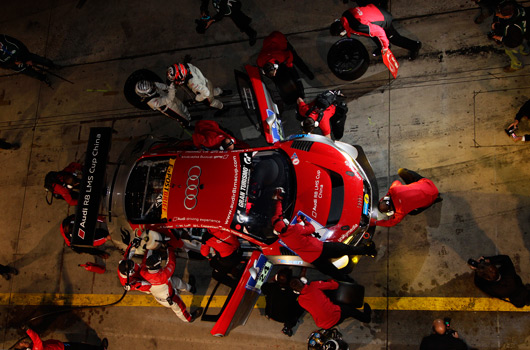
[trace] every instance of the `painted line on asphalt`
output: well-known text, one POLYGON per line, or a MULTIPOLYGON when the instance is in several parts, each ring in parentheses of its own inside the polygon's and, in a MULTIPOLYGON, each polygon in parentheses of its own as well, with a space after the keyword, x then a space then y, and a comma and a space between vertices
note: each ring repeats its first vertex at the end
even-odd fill
MULTIPOLYGON (((365 302, 370 304, 372 309, 396 311, 479 311, 530 312, 530 307, 515 308, 512 304, 493 298, 451 297, 366 297, 365 302)), ((109 304, 118 300, 122 295, 110 294, 51 294, 45 293, 41 294, 33 293, 0 293, 0 306, 19 306, 38 305, 75 306, 93 306, 109 304)), ((129 293, 117 306, 127 307, 136 306, 144 307, 161 306, 151 295, 133 293, 129 293)), ((200 295, 180 295, 184 302, 189 305, 206 307, 209 297, 200 295)), ((227 296, 214 296, 209 307, 218 308, 223 306, 227 296)), ((265 299, 260 296, 255 308, 265 308, 265 299)))

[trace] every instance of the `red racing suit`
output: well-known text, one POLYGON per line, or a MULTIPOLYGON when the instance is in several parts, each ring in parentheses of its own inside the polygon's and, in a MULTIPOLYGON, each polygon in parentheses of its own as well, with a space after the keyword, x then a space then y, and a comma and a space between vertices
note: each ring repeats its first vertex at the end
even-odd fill
POLYGON ((294 57, 292 52, 288 49, 288 42, 284 34, 278 31, 273 31, 270 35, 265 38, 263 42, 263 47, 257 59, 257 63, 258 67, 263 68, 267 63, 280 64, 284 64, 291 69, 293 66, 293 61, 294 57))
MULTIPOLYGON (((322 118, 319 122, 318 126, 321 130, 323 135, 326 136, 331 134, 330 119, 335 114, 336 110, 336 105, 332 104, 325 110, 324 110, 322 118)), ((298 105, 298 111, 301 116, 305 117, 309 117, 318 122, 319 115, 317 111, 313 111, 308 115, 306 115, 313 105, 314 107, 315 101, 308 104, 307 105, 304 101, 300 101, 298 105)))
POLYGON ((331 302, 331 301, 323 292, 323 290, 336 290, 340 285, 334 280, 328 281, 314 281, 305 286, 300 293, 298 300, 300 306, 310 313, 317 327, 325 329, 331 328, 337 324, 341 317, 341 310, 339 306, 331 302))
POLYGON ((71 190, 63 186, 64 181, 64 177, 65 173, 68 173, 75 177, 77 172, 81 172, 82 168, 81 164, 75 162, 71 162, 68 166, 58 173, 57 178, 62 183, 57 183, 53 184, 52 189, 54 194, 57 194, 63 197, 63 198, 69 205, 74 206, 78 205, 78 200, 73 198, 70 192, 71 190))
POLYGON ((372 37, 377 37, 381 43, 383 49, 388 49, 389 45, 389 40, 384 29, 390 27, 392 20, 391 16, 388 12, 383 11, 373 4, 368 4, 367 6, 361 7, 357 7, 347 10, 357 21, 361 23, 361 24, 357 30, 352 29, 349 24, 347 19, 348 15, 345 16, 346 12, 343 15, 340 20, 349 38, 353 34, 372 37))
POLYGON ((207 148, 205 149, 216 150, 220 149, 221 144, 224 139, 228 138, 234 140, 234 149, 242 149, 249 148, 249 145, 242 141, 236 139, 232 136, 226 132, 221 129, 218 123, 212 120, 200 120, 195 124, 195 128, 192 137, 193 143, 197 148, 202 149, 207 148))
MULTIPOLYGON (((280 234, 279 236, 283 242, 306 262, 311 263, 317 259, 321 255, 324 243, 312 235, 316 231, 313 225, 309 223, 304 226, 299 223, 293 225, 289 225, 286 232, 280 234)), ((272 219, 274 223, 282 214, 282 208, 281 201, 276 201, 275 214, 272 219)))
POLYGON ((201 246, 200 251, 203 256, 207 257, 210 251, 210 247, 214 249, 220 256, 222 258, 229 256, 234 252, 240 247, 240 243, 236 236, 226 231, 208 229, 209 233, 213 236, 204 242, 201 246))
POLYGON ((57 340, 51 339, 44 341, 42 341, 38 334, 31 329, 27 329, 26 331, 27 335, 31 338, 32 343, 31 348, 33 350, 64 350, 65 348, 63 344, 63 342, 57 340))
POLYGON ((172 244, 168 250, 168 260, 166 266, 162 269, 155 272, 150 272, 145 265, 142 266, 140 272, 141 277, 148 282, 151 283, 150 292, 155 298, 156 301, 163 305, 172 309, 179 319, 185 322, 190 322, 191 316, 186 309, 186 305, 179 296, 177 289, 183 289, 184 286, 189 291, 190 286, 185 284, 177 277, 173 275, 176 263, 176 257, 174 251, 175 243, 172 242, 172 244), (168 302, 168 298, 171 298, 172 303, 168 302))
POLYGON ((396 212, 387 220, 380 220, 376 222, 377 226, 391 227, 399 223, 407 214, 416 209, 427 207, 434 203, 439 194, 439 191, 432 181, 426 178, 422 178, 418 181, 404 186, 399 180, 393 182, 386 196, 390 196, 396 212))
MULTIPOLYGON (((141 266, 135 263, 134 267, 133 272, 129 277, 129 281, 130 291, 138 291, 150 294, 151 283, 145 280, 140 274, 141 266)), ((121 273, 118 267, 118 274, 119 280, 122 286, 125 286, 127 283, 127 276, 121 273)), ((132 248, 132 245, 129 245, 124 255, 123 259, 130 259, 130 252, 132 248)), ((145 259, 148 257, 146 253, 143 260, 142 265, 145 263, 145 259)))

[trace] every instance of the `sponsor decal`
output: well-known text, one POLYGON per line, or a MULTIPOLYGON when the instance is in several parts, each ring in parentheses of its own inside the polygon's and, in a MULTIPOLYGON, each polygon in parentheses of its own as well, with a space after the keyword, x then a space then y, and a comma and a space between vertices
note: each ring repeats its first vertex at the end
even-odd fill
POLYGON ((253 267, 250 268, 256 273, 257 277, 255 280, 252 276, 250 276, 245 287, 249 290, 255 291, 259 293, 262 285, 266 280, 267 282, 268 277, 273 265, 265 256, 266 255, 261 254, 259 258, 253 263, 253 267))
POLYGON ((76 213, 73 232, 78 232, 72 236, 72 246, 92 246, 94 238, 97 219, 99 212, 100 199, 104 188, 104 180, 108 154, 110 147, 112 132, 112 128, 91 128, 87 146, 85 160, 83 170, 83 176, 76 213))
POLYGON ((200 187, 200 182, 201 168, 198 166, 192 166, 188 171, 188 177, 186 183, 185 195, 184 202, 184 207, 188 210, 193 210, 196 206, 198 202, 197 198, 199 193, 200 187))
POLYGON ((166 171, 165 178, 163 186, 162 201, 162 211, 161 216, 162 220, 167 218, 168 203, 170 186, 175 160, 175 158, 170 158, 168 163, 168 167, 166 171))
POLYGON ((367 194, 365 194, 364 197, 363 214, 368 215, 369 209, 369 195, 367 194))
POLYGON ((317 170, 315 178, 313 197, 312 217, 316 220, 318 212, 317 210, 318 206, 318 199, 321 199, 323 196, 323 184, 320 183, 321 171, 322 170, 317 170))
POLYGON ((233 185, 231 193, 231 199, 228 213, 225 220, 224 224, 226 225, 228 224, 234 210, 234 207, 236 203, 237 188, 238 180, 239 169, 237 159, 237 158, 234 154, 233 159, 233 163, 234 167, 233 168, 234 172, 233 177, 233 185))
POLYGON ((237 196, 236 209, 234 219, 232 223, 232 228, 236 227, 233 225, 237 225, 237 230, 240 231, 242 227, 246 224, 246 210, 248 195, 248 189, 250 181, 251 173, 252 158, 252 154, 248 152, 240 154, 241 171, 240 173, 238 194, 237 196))
POLYGON ((298 157, 296 153, 293 153, 292 157, 291 155, 291 160, 293 164, 294 165, 298 165, 300 162, 298 157))

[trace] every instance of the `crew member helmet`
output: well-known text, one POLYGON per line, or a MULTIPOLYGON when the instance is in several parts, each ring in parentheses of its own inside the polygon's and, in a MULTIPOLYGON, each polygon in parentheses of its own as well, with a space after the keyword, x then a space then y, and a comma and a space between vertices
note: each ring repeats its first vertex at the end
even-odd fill
POLYGON ((167 75, 168 80, 173 81, 177 84, 182 84, 186 81, 185 80, 188 75, 188 70, 184 64, 175 64, 169 67, 168 66, 167 75))
POLYGON ((129 275, 133 274, 135 265, 134 261, 133 261, 129 259, 124 259, 126 260, 120 260, 119 263, 118 268, 119 272, 123 275, 129 275))
POLYGON ((281 234, 286 232, 289 226, 289 221, 286 219, 280 216, 273 222, 273 232, 277 235, 281 234))
POLYGON ((137 82, 135 87, 135 91, 137 95, 144 98, 153 96, 156 92, 156 88, 154 83, 150 81, 144 80, 142 80, 137 82))
POLYGON ((314 127, 318 127, 319 123, 310 117, 305 117, 303 121, 301 123, 302 129, 304 133, 310 133, 316 128, 314 127))
POLYGON ((157 252, 153 252, 146 260, 146 266, 148 269, 149 270, 159 270, 161 267, 162 263, 162 259, 159 253, 157 252))
POLYGON ((330 34, 333 36, 341 36, 346 34, 342 32, 346 31, 345 30, 340 20, 341 19, 336 19, 332 24, 330 27, 330 34))
POLYGON ((395 209, 392 201, 390 196, 385 196, 379 201, 378 208, 380 212, 385 214, 390 217, 390 216, 394 215, 394 211, 395 209))

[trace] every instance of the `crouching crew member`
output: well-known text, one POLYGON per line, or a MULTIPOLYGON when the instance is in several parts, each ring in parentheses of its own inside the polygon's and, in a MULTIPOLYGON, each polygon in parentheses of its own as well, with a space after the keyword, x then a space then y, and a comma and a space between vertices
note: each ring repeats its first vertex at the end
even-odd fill
POLYGON ((215 113, 218 116, 223 113, 228 111, 228 107, 224 107, 223 103, 214 97, 232 94, 229 90, 224 91, 218 87, 214 87, 211 81, 207 79, 199 69, 190 63, 176 63, 167 68, 167 80, 174 83, 177 85, 185 85, 195 96, 195 100, 198 102, 207 101, 210 107, 221 110, 215 113))
POLYGON ((241 263, 242 254, 239 241, 236 236, 228 232, 209 228, 202 238, 201 254, 209 259, 212 270, 212 277, 216 280, 228 286, 235 287, 238 281, 238 272, 234 269, 241 263))
POLYGON ((298 298, 298 302, 302 308, 309 312, 317 326, 324 329, 329 329, 341 323, 346 319, 352 317, 362 322, 367 323, 371 322, 371 307, 365 302, 363 313, 352 305, 339 303, 335 304, 324 294, 323 290, 335 290, 340 286, 335 280, 323 281, 315 281, 305 284, 299 279, 294 278, 290 284, 293 289, 300 294, 298 298))
POLYGON ((375 225, 389 227, 394 226, 400 222, 407 214, 416 215, 420 213, 442 199, 437 188, 431 180, 423 177, 412 171, 401 167, 398 171, 398 175, 407 183, 404 185, 398 180, 393 182, 388 192, 380 201, 378 207, 380 212, 386 214, 389 218, 385 220, 378 220, 375 225))
POLYGON ((336 97, 344 97, 339 91, 327 91, 320 94, 310 103, 306 104, 302 98, 297 99, 299 117, 302 117, 302 130, 306 133, 312 133, 315 128, 319 127, 325 137, 331 138, 331 133, 333 130, 333 135, 336 140, 341 139, 344 133, 345 121, 348 109, 346 104, 336 97))
POLYGON ((249 148, 249 145, 242 141, 236 139, 225 129, 221 127, 218 123, 212 120, 199 120, 195 125, 194 133, 192 134, 193 145, 199 149, 212 150, 229 150, 249 148))
MULTIPOLYGON (((75 207, 78 203, 78 192, 75 190, 80 186, 80 181, 78 177, 82 170, 82 165, 73 161, 65 168, 61 171, 57 172, 52 171, 46 174, 44 186, 46 190, 52 193, 52 196, 58 199, 63 199, 70 205, 75 207)), ((49 204, 52 204, 50 200, 49 204)))
MULTIPOLYGON (((131 258, 134 253, 133 250, 140 242, 140 238, 135 238, 131 244, 130 244, 125 252, 123 259, 119 261, 118 268, 118 275, 120 283, 126 291, 138 291, 150 294, 151 284, 144 279, 140 274, 141 266, 133 261, 131 258)), ((147 257, 146 253, 142 262, 142 266, 144 264, 147 257)))
POLYGON ((162 260, 160 255, 157 251, 153 251, 151 255, 146 260, 145 265, 141 267, 140 274, 142 278, 151 284, 150 292, 154 297, 156 301, 165 306, 172 309, 179 319, 185 322, 192 322, 196 319, 201 316, 203 309, 199 308, 190 314, 187 310, 185 304, 179 296, 179 291, 195 292, 194 282, 190 276, 190 284, 186 284, 179 278, 173 275, 176 263, 176 256, 174 250, 177 246, 178 241, 172 239, 169 244, 167 253, 168 257, 166 266, 162 269, 162 260))
POLYGON ((31 341, 25 340, 19 342, 15 345, 14 349, 29 350, 107 350, 108 344, 108 340, 105 338, 102 340, 100 345, 93 345, 84 343, 70 342, 63 342, 54 339, 50 339, 43 341, 36 332, 28 328, 26 331, 27 335, 30 337, 31 341))
POLYGON ((169 87, 165 84, 157 82, 154 82, 143 80, 136 83, 135 90, 136 94, 150 107, 154 110, 156 110, 169 117, 178 121, 184 127, 189 126, 191 117, 187 107, 176 96, 175 85, 170 83, 169 87))
POLYGON ((275 232, 285 244, 306 262, 311 264, 321 272, 328 275, 337 280, 355 283, 354 279, 336 268, 330 260, 332 258, 338 258, 347 255, 363 255, 374 256, 377 254, 374 242, 368 245, 358 246, 352 246, 338 242, 323 242, 313 235, 316 232, 314 226, 304 217, 299 217, 297 223, 290 225, 288 221, 283 216, 281 198, 281 193, 283 193, 283 189, 277 189, 273 198, 276 199, 275 208, 275 214, 272 218, 272 224, 275 232))

